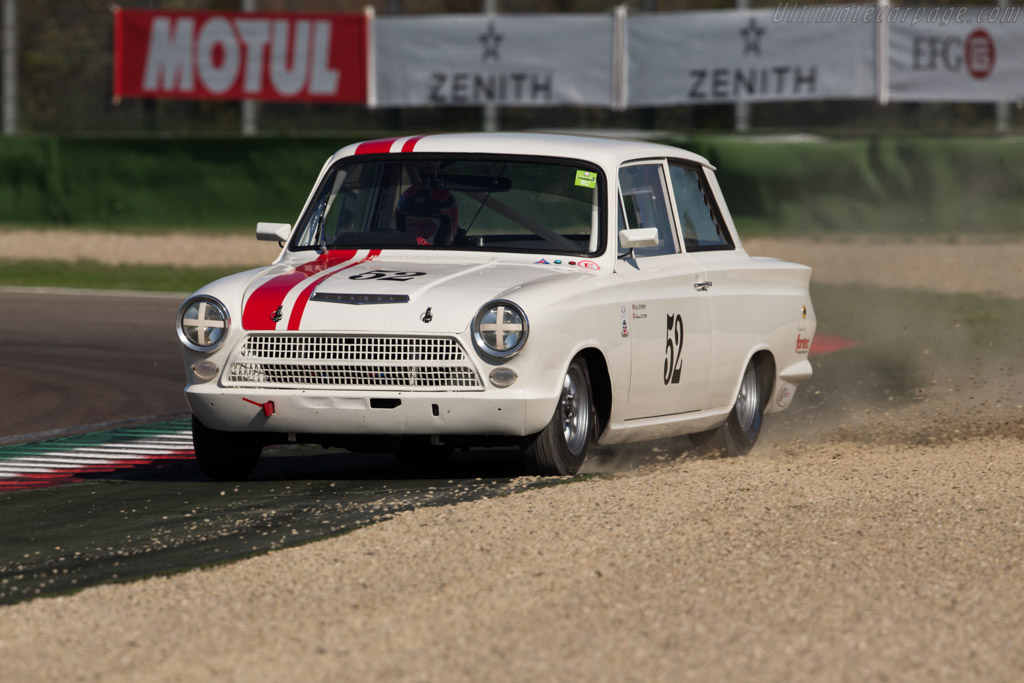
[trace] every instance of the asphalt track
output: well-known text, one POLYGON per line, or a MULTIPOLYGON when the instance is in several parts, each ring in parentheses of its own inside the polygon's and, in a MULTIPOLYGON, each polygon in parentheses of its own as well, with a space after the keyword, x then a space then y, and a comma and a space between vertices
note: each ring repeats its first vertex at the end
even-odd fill
MULTIPOLYGON (((206 565, 350 531, 414 507, 450 504, 541 484, 525 476, 516 451, 496 450, 457 454, 450 462, 428 471, 411 469, 388 455, 351 453, 304 446, 268 449, 249 482, 226 485, 206 481, 192 461, 188 445, 178 444, 161 454, 111 466, 109 461, 85 468, 76 466, 72 476, 45 476, 45 485, 0 493, 0 604, 74 590, 91 585, 206 565)), ((0 291, 0 310, 7 321, 0 336, 0 415, 0 465, 20 457, 38 461, 41 454, 107 453, 127 443, 188 430, 180 354, 172 322, 182 296, 13 290, 0 291)))

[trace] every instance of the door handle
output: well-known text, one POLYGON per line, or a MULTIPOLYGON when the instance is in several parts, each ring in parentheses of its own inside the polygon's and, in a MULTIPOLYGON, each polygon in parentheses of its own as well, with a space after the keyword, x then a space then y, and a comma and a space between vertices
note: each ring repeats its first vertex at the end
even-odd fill
POLYGON ((711 287, 713 283, 710 281, 703 281, 701 282, 694 283, 694 288, 699 291, 707 291, 709 287, 711 287))

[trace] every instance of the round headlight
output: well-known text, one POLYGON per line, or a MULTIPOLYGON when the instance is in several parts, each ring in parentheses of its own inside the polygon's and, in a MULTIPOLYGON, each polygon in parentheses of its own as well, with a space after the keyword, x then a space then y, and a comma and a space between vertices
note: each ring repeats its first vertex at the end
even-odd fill
POLYGON ((526 316, 518 306, 508 300, 495 300, 487 304, 481 309, 473 320, 472 329, 474 343, 480 352, 486 355, 502 359, 511 357, 518 353, 526 342, 529 330, 529 324, 526 316))
POLYGON ((180 308, 178 315, 178 336, 182 343, 193 350, 205 352, 213 351, 221 345, 226 337, 230 319, 227 309, 221 302, 212 297, 202 296, 186 300, 180 308))

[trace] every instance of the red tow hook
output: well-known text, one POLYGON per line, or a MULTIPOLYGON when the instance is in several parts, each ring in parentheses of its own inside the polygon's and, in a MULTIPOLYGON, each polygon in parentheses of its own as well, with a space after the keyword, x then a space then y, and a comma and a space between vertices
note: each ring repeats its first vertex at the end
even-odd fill
POLYGON ((243 397, 243 400, 249 403, 260 407, 265 417, 269 417, 275 413, 275 407, 273 401, 268 401, 264 403, 260 403, 247 398, 243 397))

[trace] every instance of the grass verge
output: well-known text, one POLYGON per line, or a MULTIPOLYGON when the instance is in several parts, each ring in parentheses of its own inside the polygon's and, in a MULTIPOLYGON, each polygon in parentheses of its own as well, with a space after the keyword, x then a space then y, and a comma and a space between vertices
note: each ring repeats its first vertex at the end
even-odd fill
POLYGON ((89 261, 66 263, 46 261, 0 261, 0 286, 53 287, 172 292, 191 292, 212 281, 240 270, 237 266, 194 268, 142 265, 110 265, 89 261))

